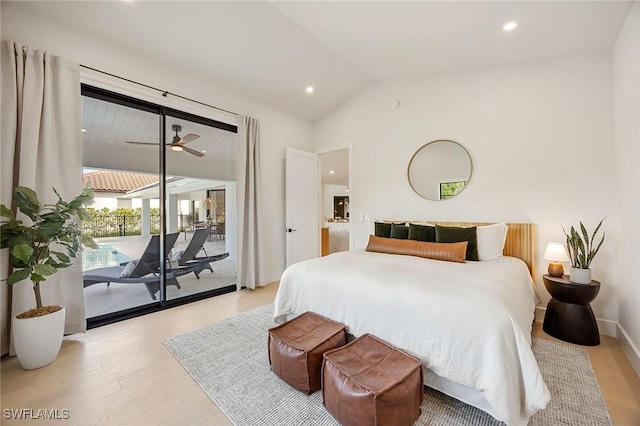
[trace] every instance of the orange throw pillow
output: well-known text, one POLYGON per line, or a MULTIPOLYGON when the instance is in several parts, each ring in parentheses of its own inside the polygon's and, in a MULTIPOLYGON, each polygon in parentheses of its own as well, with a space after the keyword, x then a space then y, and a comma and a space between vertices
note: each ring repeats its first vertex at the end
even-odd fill
POLYGON ((407 255, 439 260, 464 263, 466 256, 466 251, 468 242, 446 243, 425 242, 421 241, 379 237, 371 234, 370 236, 366 251, 391 254, 407 255))

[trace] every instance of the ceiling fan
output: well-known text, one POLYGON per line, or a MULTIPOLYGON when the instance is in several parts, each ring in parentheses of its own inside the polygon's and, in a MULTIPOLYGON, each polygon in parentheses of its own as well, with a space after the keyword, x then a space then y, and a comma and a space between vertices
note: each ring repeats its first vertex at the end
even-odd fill
MULTIPOLYGON (((205 154, 202 152, 186 147, 185 144, 194 141, 201 136, 191 133, 190 133, 181 138, 178 133, 182 130, 182 126, 174 124, 171 129, 177 133, 173 138, 172 142, 166 144, 167 146, 171 146, 172 151, 184 151, 191 154, 202 158, 205 154)), ((157 145, 157 143, 149 142, 126 141, 126 143, 134 144, 149 145, 157 145)))

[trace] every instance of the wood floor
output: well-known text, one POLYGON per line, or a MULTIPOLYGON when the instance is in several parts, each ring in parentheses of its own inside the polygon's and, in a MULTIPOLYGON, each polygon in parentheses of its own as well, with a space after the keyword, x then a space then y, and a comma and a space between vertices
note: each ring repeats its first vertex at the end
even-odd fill
MULTIPOLYGON (((253 291, 245 290, 91 330, 87 333, 65 337, 60 355, 54 363, 41 369, 29 371, 22 370, 15 357, 6 357, 1 364, 1 406, 3 410, 2 425, 35 423, 41 425, 52 423, 70 425, 229 425, 230 423, 163 345, 162 340, 273 301, 277 288, 277 282, 253 291), (5 409, 34 409, 46 409, 57 409, 61 418, 68 411, 68 420, 44 421, 40 419, 31 421, 7 419, 5 409)), ((625 426, 640 425, 640 379, 631 366, 616 339, 602 335, 602 344, 596 347, 581 347, 588 351, 615 425, 625 426)), ((534 336, 555 340, 544 333, 539 323, 534 326, 534 336)))

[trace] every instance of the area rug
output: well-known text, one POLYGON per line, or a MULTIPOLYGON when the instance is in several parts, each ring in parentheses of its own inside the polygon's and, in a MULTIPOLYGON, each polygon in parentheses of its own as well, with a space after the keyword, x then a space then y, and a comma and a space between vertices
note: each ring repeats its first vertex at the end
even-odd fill
MULTIPOLYGON (((323 408, 321 391, 308 396, 293 389, 276 377, 270 370, 267 352, 267 329, 274 326, 272 319, 273 305, 269 304, 166 340, 165 345, 235 426, 280 426, 284 425, 335 426, 340 424, 323 408)), ((533 426, 579 425, 584 426, 611 425, 610 416, 587 354, 584 350, 534 337, 533 350, 552 397, 548 407, 532 417, 529 424, 533 426)), ((415 425, 443 425, 470 426, 503 424, 484 412, 434 390, 426 388, 421 415, 415 425)))

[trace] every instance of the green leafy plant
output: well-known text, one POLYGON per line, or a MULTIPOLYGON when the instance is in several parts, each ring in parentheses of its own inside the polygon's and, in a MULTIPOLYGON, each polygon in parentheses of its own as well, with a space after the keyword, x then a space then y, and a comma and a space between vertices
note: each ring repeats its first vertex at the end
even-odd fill
POLYGON ((82 193, 69 202, 64 202, 54 187, 53 189, 59 200, 54 204, 41 204, 34 189, 20 186, 14 190, 13 202, 19 211, 31 220, 29 225, 23 222, 4 204, 0 205, 0 215, 2 222, 0 229, 0 249, 10 249, 10 260, 13 271, 5 280, 11 285, 29 278, 32 282, 35 295, 37 308, 42 308, 42 301, 40 291, 40 283, 60 269, 72 266, 72 259, 80 253, 84 246, 98 248, 93 239, 83 234, 80 220, 90 220, 91 216, 85 206, 93 203, 94 195, 90 188, 85 188, 82 193))
POLYGON ((580 233, 572 226, 569 232, 568 232, 562 227, 566 237, 566 248, 574 268, 585 269, 589 269, 590 264, 602 245, 606 234, 604 232, 600 241, 596 247, 595 242, 596 236, 604 220, 604 217, 595 229, 590 239, 587 231, 582 222, 579 223, 580 233))

